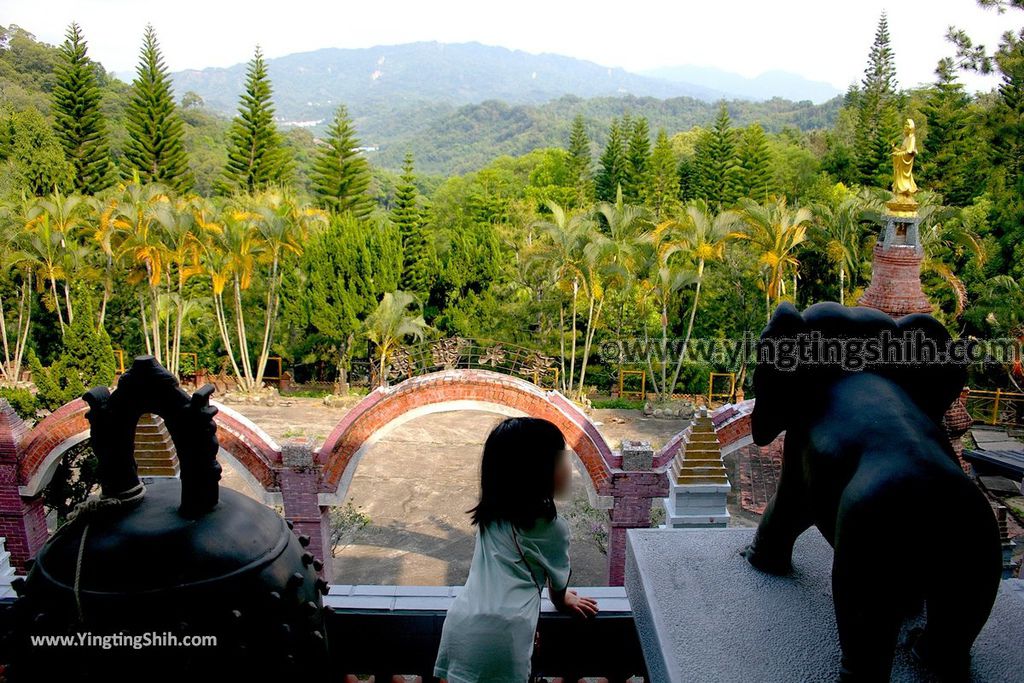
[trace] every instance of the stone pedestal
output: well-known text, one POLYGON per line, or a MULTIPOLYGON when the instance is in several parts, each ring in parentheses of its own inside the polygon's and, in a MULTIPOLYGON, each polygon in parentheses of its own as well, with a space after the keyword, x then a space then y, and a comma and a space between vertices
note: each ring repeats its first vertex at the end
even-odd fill
POLYGON ((731 489, 721 455, 721 448, 713 422, 706 408, 701 408, 695 417, 687 439, 670 468, 670 486, 669 497, 663 500, 666 516, 666 528, 722 528, 727 526, 730 515, 727 509, 727 496, 731 489))
MULTIPOLYGON (((836 631, 831 591, 832 549, 815 529, 806 532, 797 542, 793 558, 794 574, 780 578, 755 570, 738 554, 753 538, 754 529, 719 530, 632 530, 628 533, 626 587, 652 682, 666 683, 702 681, 756 681, 766 683, 838 680, 841 654, 836 631)), ((992 614, 973 647, 972 682, 989 683, 1021 680, 1024 664, 1024 581, 1003 580, 992 614)), ((898 646, 891 681, 899 683, 934 681, 913 659, 906 645, 898 646)), ((906 629, 920 622, 914 618, 907 623, 901 643, 905 641, 906 629)))

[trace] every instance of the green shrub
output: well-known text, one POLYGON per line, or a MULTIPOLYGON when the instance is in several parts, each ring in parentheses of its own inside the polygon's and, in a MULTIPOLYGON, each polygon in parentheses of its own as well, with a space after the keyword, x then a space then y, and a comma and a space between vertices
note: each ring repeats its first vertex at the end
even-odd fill
POLYGON ((609 399, 596 399, 592 401, 592 407, 596 409, 642 409, 644 402, 637 399, 615 398, 609 399))
POLYGON ((35 419, 38 406, 36 398, 29 389, 9 387, 4 387, 0 389, 0 397, 4 398, 21 418, 27 420, 33 420, 35 419))
POLYGON ((29 350, 29 363, 37 390, 36 398, 40 408, 52 411, 82 395, 87 389, 96 386, 112 386, 116 376, 116 361, 109 337, 104 329, 93 326, 91 312, 83 309, 66 331, 60 356, 51 366, 44 368, 34 352, 29 350))

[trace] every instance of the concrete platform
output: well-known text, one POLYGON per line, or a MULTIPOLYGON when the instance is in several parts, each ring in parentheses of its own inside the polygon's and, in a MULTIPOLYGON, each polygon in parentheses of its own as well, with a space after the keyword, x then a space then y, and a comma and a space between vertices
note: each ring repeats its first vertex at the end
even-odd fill
MULTIPOLYGON (((756 571, 738 554, 751 540, 754 529, 694 530, 641 529, 628 531, 626 588, 653 683, 756 681, 760 683, 802 681, 837 681, 841 660, 831 596, 831 567, 833 550, 815 529, 804 534, 797 543, 793 561, 795 572, 789 577, 775 577, 756 571)), ((981 683, 1024 681, 1024 582, 1017 580, 1003 581, 993 612, 973 649, 972 680, 981 683)), ((898 648, 892 680, 901 683, 934 681, 912 658, 907 647, 898 648)))

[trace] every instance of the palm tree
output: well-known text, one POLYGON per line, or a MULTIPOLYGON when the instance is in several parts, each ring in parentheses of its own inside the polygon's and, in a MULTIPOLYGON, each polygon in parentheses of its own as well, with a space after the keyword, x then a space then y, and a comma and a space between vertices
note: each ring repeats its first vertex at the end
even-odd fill
POLYGON ((261 386, 271 346, 279 303, 279 289, 282 275, 281 260, 287 254, 300 255, 304 243, 313 227, 327 223, 327 214, 321 210, 301 205, 291 193, 279 190, 269 190, 251 199, 255 225, 262 238, 266 257, 270 265, 270 271, 268 276, 263 339, 256 369, 255 387, 261 386))
POLYGON ((49 306, 57 315, 62 338, 66 329, 66 321, 57 287, 57 281, 64 282, 66 276, 64 250, 66 242, 62 234, 52 229, 48 215, 36 203, 27 208, 29 221, 25 224, 26 230, 23 236, 23 244, 35 265, 38 275, 40 291, 42 291, 44 281, 49 284, 50 294, 49 306))
POLYGON ((583 211, 567 211, 555 202, 547 202, 552 215, 550 220, 537 222, 533 226, 541 231, 544 237, 531 251, 528 259, 539 264, 548 271, 550 279, 561 292, 571 295, 570 317, 571 323, 571 344, 568 373, 566 368, 565 327, 565 300, 559 299, 559 336, 561 367, 560 378, 563 391, 572 390, 575 374, 577 339, 577 311, 581 283, 584 279, 582 267, 583 251, 593 227, 590 217, 583 211))
POLYGON ((609 289, 624 297, 634 278, 634 266, 639 255, 639 248, 650 239, 651 213, 644 207, 624 203, 620 186, 614 203, 602 202, 597 205, 596 212, 600 228, 593 231, 589 242, 583 249, 583 274, 588 296, 588 320, 584 343, 583 355, 577 387, 577 395, 583 397, 585 374, 593 341, 606 297, 606 293, 609 289))
MULTIPOLYGON (((641 285, 656 301, 660 315, 661 338, 660 343, 660 384, 655 378, 655 370, 651 361, 651 354, 647 354, 648 373, 651 378, 655 394, 667 399, 671 397, 672 392, 668 390, 667 370, 668 366, 668 352, 669 304, 676 293, 697 281, 697 272, 686 259, 682 244, 671 240, 667 231, 657 231, 652 240, 652 247, 648 252, 648 262, 645 269, 648 275, 641 285)), ((646 325, 644 332, 646 337, 646 325)))
POLYGON ((669 397, 674 394, 692 336, 704 278, 706 265, 723 260, 726 242, 739 236, 738 230, 741 222, 740 215, 732 211, 715 212, 705 200, 699 199, 691 202, 672 218, 658 226, 658 232, 671 242, 678 243, 693 262, 695 269, 695 288, 686 331, 668 392, 669 397))
POLYGON ((169 371, 177 375, 180 369, 181 342, 184 319, 191 302, 186 292, 186 285, 189 280, 202 273, 201 256, 208 234, 204 226, 203 218, 209 210, 205 201, 193 196, 176 200, 171 211, 167 213, 161 225, 160 235, 167 264, 167 277, 171 282, 169 289, 169 302, 171 306, 165 318, 169 321, 173 316, 173 328, 165 339, 169 371))
POLYGON ((146 292, 139 294, 140 316, 148 353, 153 354, 160 363, 165 362, 161 328, 161 288, 164 284, 167 254, 163 238, 163 228, 173 222, 174 208, 168 189, 158 184, 141 184, 137 178, 122 187, 120 193, 110 198, 105 206, 95 238, 105 251, 128 268, 128 283, 144 285, 146 292))
POLYGON ((831 266, 836 269, 838 277, 838 299, 840 304, 844 304, 848 277, 854 276, 860 269, 863 258, 862 249, 867 219, 864 202, 855 195, 846 194, 839 198, 816 205, 813 209, 814 223, 812 230, 812 239, 817 243, 831 266))
POLYGON ((959 256, 973 255, 981 265, 985 262, 986 252, 982 240, 961 217, 961 211, 955 208, 941 205, 939 196, 929 192, 922 192, 917 195, 919 203, 919 240, 924 253, 922 272, 935 274, 949 287, 954 296, 954 320, 964 313, 968 299, 966 287, 951 265, 959 256))
POLYGON ((13 353, 11 349, 3 298, 0 294, 0 332, 3 348, 3 363, 0 367, 0 374, 7 382, 17 382, 29 336, 31 317, 32 291, 32 276, 35 265, 28 251, 23 249, 25 238, 25 226, 31 221, 36 203, 34 200, 24 200, 17 209, 11 206, 0 207, 0 265, 5 273, 12 275, 20 275, 21 282, 18 288, 17 317, 15 321, 15 336, 13 353))
POLYGON ((411 337, 419 341, 431 329, 424 320, 421 306, 414 295, 402 290, 384 294, 376 309, 368 315, 365 321, 365 333, 368 340, 375 344, 379 370, 380 386, 386 386, 389 373, 391 360, 406 338, 411 337))
POLYGON ((762 280, 761 285, 765 294, 766 320, 770 319, 773 302, 778 303, 786 293, 786 277, 792 275, 795 285, 799 264, 797 249, 807 238, 808 225, 812 214, 808 208, 791 209, 784 198, 780 197, 761 205, 748 198, 741 200, 740 205, 742 219, 747 231, 737 234, 738 238, 749 241, 756 249, 762 280))
POLYGON ((79 248, 78 239, 82 230, 88 225, 92 204, 80 195, 65 195, 56 188, 53 193, 38 201, 39 218, 45 221, 53 240, 59 244, 59 250, 63 260, 61 269, 64 275, 62 284, 67 325, 74 321, 74 308, 72 304, 70 277, 84 262, 84 252, 79 248))

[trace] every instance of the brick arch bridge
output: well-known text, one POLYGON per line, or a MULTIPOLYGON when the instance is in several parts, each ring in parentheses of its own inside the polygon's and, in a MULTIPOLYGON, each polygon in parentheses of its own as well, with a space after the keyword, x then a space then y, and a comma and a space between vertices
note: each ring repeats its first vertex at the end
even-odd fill
MULTIPOLYGON (((330 507, 341 502, 364 450, 388 431, 422 414, 465 409, 547 418, 559 426, 578 459, 577 466, 585 472, 594 506, 607 509, 611 529, 608 545, 608 584, 620 585, 624 578, 626 529, 649 527, 652 500, 669 495, 668 471, 676 454, 685 447, 689 430, 684 430, 656 453, 624 465, 621 453, 612 450, 587 415, 557 391, 548 391, 522 379, 488 370, 460 369, 415 376, 393 386, 373 391, 347 413, 318 451, 299 439, 279 445, 243 416, 222 405, 216 419, 222 455, 247 476, 268 503, 282 503, 285 516, 293 522, 296 532, 311 536, 311 551, 319 557, 330 558, 330 507)), ((76 400, 62 407, 30 430, 5 401, 0 398, 0 535, 5 537, 15 565, 20 569, 48 538, 41 493, 61 455, 89 434, 84 401, 76 400)), ((724 451, 750 444, 749 416, 753 401, 716 410, 713 417, 724 451)))
POLYGON ((411 378, 393 386, 379 388, 369 394, 342 418, 315 456, 322 469, 321 500, 342 504, 353 473, 365 451, 376 441, 405 422, 426 414, 462 410, 474 410, 510 416, 530 416, 548 419, 559 427, 576 456, 578 468, 588 482, 592 501, 608 496, 612 470, 620 464, 617 457, 588 416, 574 404, 558 392, 545 390, 528 381, 493 371, 456 369, 436 372, 411 378))

